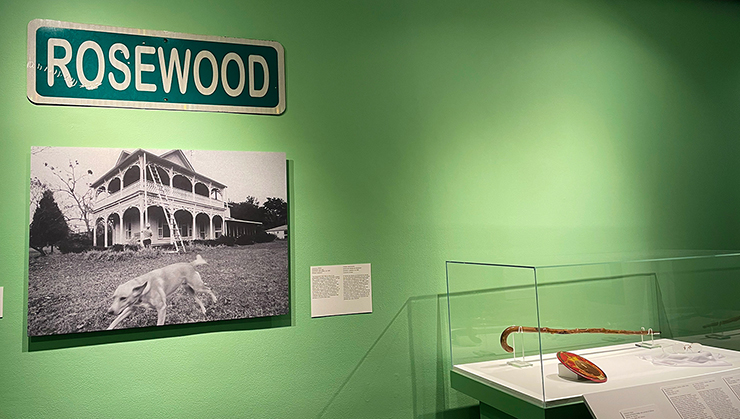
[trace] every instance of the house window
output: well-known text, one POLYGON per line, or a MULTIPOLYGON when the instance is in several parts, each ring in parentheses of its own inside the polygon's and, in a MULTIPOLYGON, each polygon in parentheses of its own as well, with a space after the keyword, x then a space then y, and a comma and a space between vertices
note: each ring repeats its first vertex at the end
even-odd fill
POLYGON ((163 238, 169 238, 170 236, 170 230, 168 225, 165 220, 161 220, 159 221, 158 230, 158 234, 160 239, 163 238))
POLYGON ((181 223, 179 227, 181 236, 184 237, 190 237, 192 233, 192 226, 187 223, 181 223))
POLYGON ((203 224, 202 223, 199 227, 200 232, 199 230, 200 237, 201 239, 205 239, 206 238, 205 225, 203 224))
POLYGON ((125 231, 126 237, 127 239, 131 239, 132 235, 132 227, 131 222, 127 222, 129 223, 126 223, 126 233, 125 231))

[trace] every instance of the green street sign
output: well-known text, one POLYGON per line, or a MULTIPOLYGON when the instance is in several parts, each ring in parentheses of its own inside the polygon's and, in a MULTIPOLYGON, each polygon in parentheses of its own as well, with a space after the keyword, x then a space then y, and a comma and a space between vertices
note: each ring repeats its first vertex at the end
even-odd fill
POLYGON ((202 36, 171 32, 92 25, 37 19, 28 24, 27 96, 32 103, 45 104, 241 113, 280 115, 285 109, 284 50, 279 42, 208 36, 202 36))

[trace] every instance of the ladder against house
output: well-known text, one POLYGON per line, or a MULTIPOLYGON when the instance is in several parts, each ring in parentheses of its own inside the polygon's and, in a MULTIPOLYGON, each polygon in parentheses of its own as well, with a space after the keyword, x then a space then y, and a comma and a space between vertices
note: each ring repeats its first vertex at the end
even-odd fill
POLYGON ((175 250, 179 253, 180 251, 185 252, 186 250, 185 245, 174 215, 173 205, 167 190, 163 185, 156 166, 148 163, 147 168, 157 188, 158 201, 164 212, 165 216, 170 232, 172 241, 175 247, 175 250))

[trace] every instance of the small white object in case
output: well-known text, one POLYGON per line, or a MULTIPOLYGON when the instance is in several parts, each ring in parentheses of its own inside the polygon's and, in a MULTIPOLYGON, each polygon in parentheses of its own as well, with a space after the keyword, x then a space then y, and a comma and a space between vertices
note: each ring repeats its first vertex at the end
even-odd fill
POLYGON ((581 380, 585 380, 587 379, 581 377, 567 368, 566 366, 561 363, 558 363, 558 376, 566 379, 576 381, 581 380))

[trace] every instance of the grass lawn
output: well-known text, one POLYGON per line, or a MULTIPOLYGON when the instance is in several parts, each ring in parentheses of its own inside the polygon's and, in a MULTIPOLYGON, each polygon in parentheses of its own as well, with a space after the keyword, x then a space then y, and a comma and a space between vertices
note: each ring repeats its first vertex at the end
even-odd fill
MULTIPOLYGON (((174 254, 148 249, 138 252, 92 252, 80 254, 55 254, 31 259, 29 265, 28 330, 32 336, 105 330, 115 317, 106 313, 112 302, 112 295, 118 285, 152 270, 177 262, 191 262, 198 253, 209 263, 196 268, 205 283, 219 299, 215 304, 207 294, 198 293, 206 308, 206 315, 202 314, 197 304, 182 288, 168 298, 166 324, 173 324, 278 315, 287 313, 289 306, 288 248, 286 241, 278 240, 268 243, 229 247, 201 247, 185 254, 174 254)), ((118 325, 117 329, 156 325, 156 310, 139 308, 118 325)))

